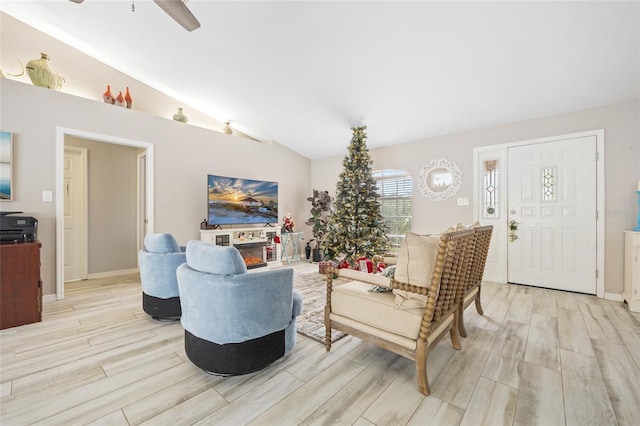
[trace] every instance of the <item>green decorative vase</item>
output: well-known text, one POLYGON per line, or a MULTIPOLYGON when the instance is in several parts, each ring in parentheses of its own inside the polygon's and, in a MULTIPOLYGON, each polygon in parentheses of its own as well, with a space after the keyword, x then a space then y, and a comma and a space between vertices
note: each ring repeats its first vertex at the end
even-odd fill
POLYGON ((25 67, 30 78, 34 85, 47 88, 54 90, 60 90, 65 82, 64 78, 61 76, 50 66, 47 54, 41 52, 41 58, 36 60, 29 61, 25 67))
POLYGON ((177 113, 173 115, 173 120, 178 121, 183 123, 187 123, 188 122, 188 118, 187 116, 183 114, 183 110, 182 108, 178 108, 178 112, 177 113))

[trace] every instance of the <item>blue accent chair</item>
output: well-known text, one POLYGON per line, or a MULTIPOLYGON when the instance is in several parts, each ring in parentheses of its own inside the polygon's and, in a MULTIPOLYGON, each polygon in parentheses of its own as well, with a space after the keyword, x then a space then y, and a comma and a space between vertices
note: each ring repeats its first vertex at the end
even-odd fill
POLYGON ((140 275, 143 293, 143 310, 153 318, 159 320, 178 320, 181 315, 181 309, 176 272, 177 267, 186 262, 185 247, 179 246, 173 235, 166 233, 147 234, 144 239, 144 247, 139 253, 139 259, 140 275))
POLYGON ((236 247, 223 247, 192 240, 187 243, 186 250, 187 262, 176 269, 182 309, 181 323, 185 331, 185 348, 187 356, 194 364, 208 373, 225 376, 246 374, 262 369, 290 352, 296 343, 296 317, 302 312, 303 297, 293 289, 293 268, 285 268, 248 273, 245 263, 236 247))

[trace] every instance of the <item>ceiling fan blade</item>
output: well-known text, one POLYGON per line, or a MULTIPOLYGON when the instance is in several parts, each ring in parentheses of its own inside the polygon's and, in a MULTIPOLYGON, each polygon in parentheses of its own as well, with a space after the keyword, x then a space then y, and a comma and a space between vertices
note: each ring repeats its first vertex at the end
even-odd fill
POLYGON ((154 0, 155 3, 172 18, 187 30, 192 31, 200 27, 200 23, 195 17, 182 0, 154 0))

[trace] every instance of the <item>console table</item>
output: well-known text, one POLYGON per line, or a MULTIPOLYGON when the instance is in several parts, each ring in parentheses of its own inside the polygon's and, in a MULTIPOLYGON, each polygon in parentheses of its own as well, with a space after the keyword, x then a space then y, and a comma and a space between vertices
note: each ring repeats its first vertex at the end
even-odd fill
POLYGON ((23 243, 0 243, 0 329, 38 322, 42 321, 42 283, 40 275, 40 250, 41 244, 37 242, 23 243))
POLYGON ((286 260, 288 264, 295 261, 299 262, 301 261, 300 257, 299 248, 300 243, 303 232, 284 232, 281 234, 282 242, 282 247, 281 258, 283 261, 286 260), (292 254, 290 255, 288 254, 287 249, 288 245, 292 247, 292 254))

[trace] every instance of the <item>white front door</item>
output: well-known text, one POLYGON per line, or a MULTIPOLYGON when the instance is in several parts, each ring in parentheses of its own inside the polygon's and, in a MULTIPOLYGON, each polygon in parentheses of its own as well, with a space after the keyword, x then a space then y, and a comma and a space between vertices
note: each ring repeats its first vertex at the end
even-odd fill
POLYGON ((86 203, 85 190, 86 178, 86 148, 66 147, 64 154, 64 184, 63 188, 64 194, 64 281, 75 281, 87 278, 86 255, 86 236, 85 231, 86 203))
POLYGON ((512 147, 508 148, 508 204, 507 208, 510 238, 508 244, 508 282, 592 294, 596 294, 596 250, 597 232, 596 203, 596 136, 586 136, 557 141, 512 147))

